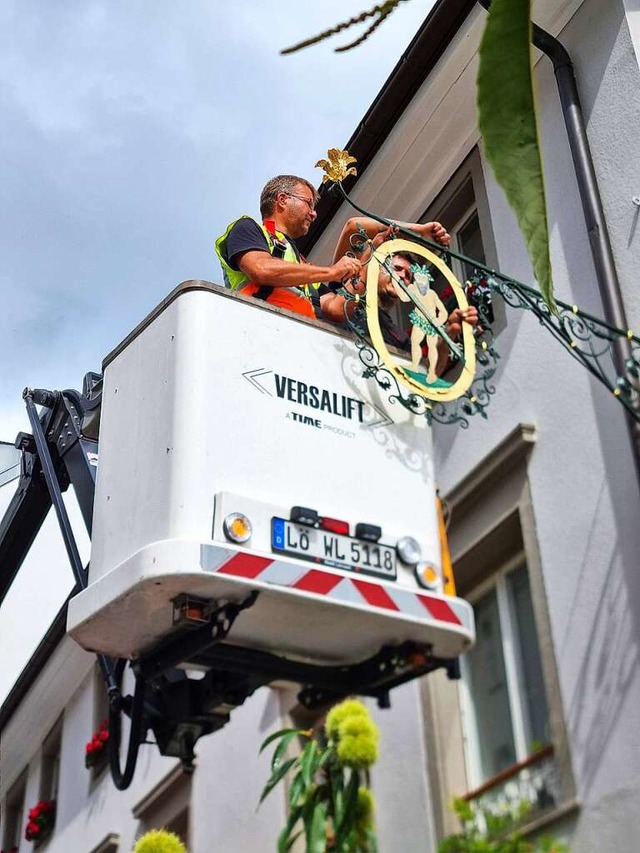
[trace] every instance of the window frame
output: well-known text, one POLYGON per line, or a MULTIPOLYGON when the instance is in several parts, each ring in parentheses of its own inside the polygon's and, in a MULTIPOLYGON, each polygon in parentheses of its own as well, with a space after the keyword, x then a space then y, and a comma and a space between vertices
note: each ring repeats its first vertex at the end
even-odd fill
POLYGON ((41 754, 41 768, 39 786, 39 800, 58 801, 60 781, 60 770, 62 747, 62 741, 64 717, 60 716, 42 743, 41 754))
MULTIPOLYGON (((477 214, 485 259, 483 264, 491 269, 497 268, 498 258, 480 152, 476 145, 469 153, 443 187, 431 201, 419 218, 418 222, 440 221, 452 235, 452 249, 462 254, 459 239, 459 234, 469 222, 474 213, 477 214), (452 211, 466 184, 470 184, 472 200, 462 211, 455 212, 455 220, 451 223, 452 211)), ((500 334, 507 325, 506 311, 504 302, 498 294, 494 294, 492 301, 494 319, 491 327, 494 339, 500 334)), ((466 278, 461 261, 451 258, 451 267, 456 277, 463 285, 466 278)))
POLYGON ((9 790, 3 804, 2 815, 2 850, 9 851, 15 847, 19 848, 21 843, 23 828, 25 824, 26 808, 27 770, 25 769, 9 790))
MULTIPOLYGON (((522 833, 554 820, 578 806, 555 654, 552 641, 548 601, 536 531, 535 517, 528 478, 529 459, 538 438, 535 425, 521 423, 481 459, 444 497, 449 509, 449 541, 459 596, 472 599, 490 586, 495 573, 513 571, 524 555, 528 572, 530 594, 547 708, 551 747, 536 752, 528 763, 532 765, 552 754, 557 776, 557 803, 543 813, 534 812, 521 828, 522 833)), ((462 721, 461 683, 448 681, 437 672, 421 682, 421 691, 424 710, 423 729, 430 761, 427 766, 438 838, 460 831, 459 826, 449 807, 452 797, 462 797, 470 801, 499 788, 500 783, 520 768, 518 762, 474 791, 470 783, 462 721)))
MULTIPOLYGON (((514 766, 527 760, 535 751, 530 748, 531 721, 529 710, 522 689, 524 681, 524 669, 512 601, 508 587, 508 577, 518 570, 524 568, 529 576, 529 571, 524 551, 520 550, 496 568, 492 574, 479 582, 467 596, 472 605, 495 589, 508 700, 511 722, 511 728, 515 757, 514 766)), ((485 785, 492 777, 484 777, 480 765, 478 736, 479 728, 471 690, 469 666, 464 655, 460 660, 462 676, 460 683, 461 716, 469 785, 472 790, 485 785)), ((545 709, 549 726, 549 705, 545 690, 545 709)), ((536 645, 542 669, 542 658, 536 631, 536 645)))

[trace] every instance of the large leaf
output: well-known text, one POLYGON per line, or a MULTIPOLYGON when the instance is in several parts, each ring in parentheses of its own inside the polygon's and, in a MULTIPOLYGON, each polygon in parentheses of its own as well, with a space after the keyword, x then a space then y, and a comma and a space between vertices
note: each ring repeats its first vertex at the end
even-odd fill
POLYGON ((487 158, 516 215, 542 295, 552 311, 556 311, 553 295, 544 186, 535 110, 531 58, 531 43, 530 0, 493 0, 480 48, 480 66, 478 76, 478 101, 479 123, 487 158))

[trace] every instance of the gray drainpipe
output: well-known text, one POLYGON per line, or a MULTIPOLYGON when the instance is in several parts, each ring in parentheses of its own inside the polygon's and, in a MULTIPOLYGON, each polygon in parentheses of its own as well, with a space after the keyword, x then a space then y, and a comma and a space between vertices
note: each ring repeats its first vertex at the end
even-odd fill
MULTIPOLYGON (((552 61, 577 181, 599 289, 607 323, 624 330, 629 329, 596 176, 571 58, 565 47, 552 35, 533 23, 532 34, 532 43, 552 61)), ((627 420, 638 478, 640 479, 640 423, 628 412, 627 420)), ((614 351, 614 363, 619 376, 627 375, 625 364, 631 353, 631 346, 625 338, 616 343, 614 351)), ((478 0, 479 4, 488 10, 492 0, 478 0)))

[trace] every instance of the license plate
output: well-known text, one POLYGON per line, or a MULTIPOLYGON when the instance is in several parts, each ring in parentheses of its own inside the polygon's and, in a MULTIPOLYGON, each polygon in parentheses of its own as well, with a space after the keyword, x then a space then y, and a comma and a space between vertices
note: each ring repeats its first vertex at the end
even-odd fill
POLYGON ((280 518, 272 518, 272 550, 317 563, 392 580, 397 578, 395 549, 378 543, 369 542, 324 530, 295 524, 280 518))

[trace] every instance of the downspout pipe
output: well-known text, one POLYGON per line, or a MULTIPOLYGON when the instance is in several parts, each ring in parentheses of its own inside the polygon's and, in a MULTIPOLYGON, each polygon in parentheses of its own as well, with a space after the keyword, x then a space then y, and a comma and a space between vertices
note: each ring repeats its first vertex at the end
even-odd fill
MULTIPOLYGON (((582 205, 595 270, 606 321, 610 324, 624 330, 629 328, 594 166, 571 57, 560 41, 534 23, 532 27, 532 43, 551 60, 556 78, 560 101, 582 205)), ((626 361, 631 355, 631 346, 625 338, 616 342, 614 352, 614 363, 619 376, 627 376, 626 361)), ((637 474, 640 480, 640 423, 628 412, 627 417, 637 474)), ((478 0, 479 4, 488 11, 492 0, 478 0)))

